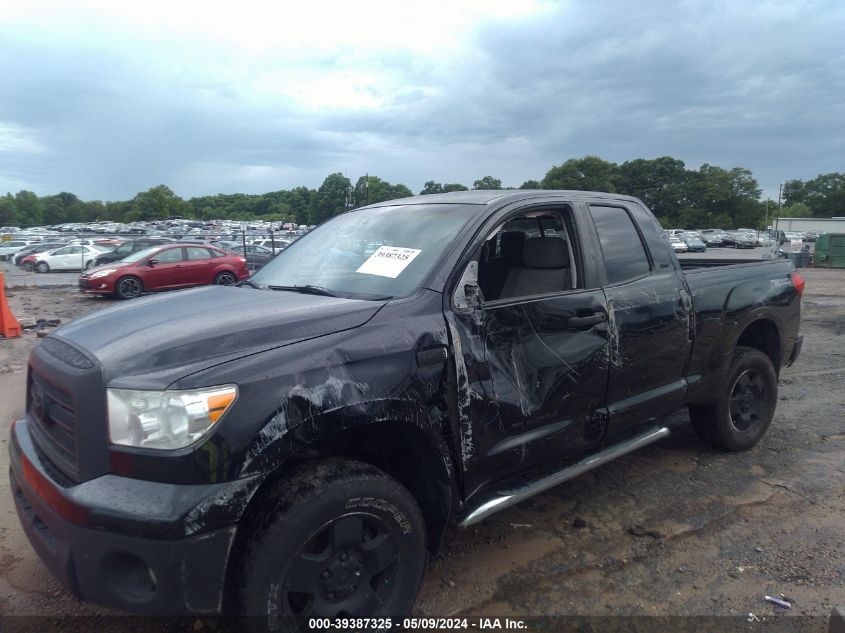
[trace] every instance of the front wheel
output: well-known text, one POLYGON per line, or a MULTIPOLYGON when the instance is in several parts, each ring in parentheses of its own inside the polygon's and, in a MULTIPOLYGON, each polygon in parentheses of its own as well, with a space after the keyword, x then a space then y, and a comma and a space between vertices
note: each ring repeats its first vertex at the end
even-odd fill
POLYGON ((308 619, 401 617, 410 612, 422 581, 426 559, 425 524, 415 501, 403 486, 372 466, 354 461, 330 460, 308 466, 284 479, 265 495, 266 508, 262 509, 246 542, 237 586, 239 611, 247 628, 254 631, 308 630, 308 619))
POLYGON ((771 359, 764 353, 756 349, 745 347, 738 347, 734 355, 729 372, 725 390, 717 402, 704 406, 689 406, 689 413, 693 428, 700 437, 726 450, 735 451, 747 450, 757 444, 767 431, 772 421, 777 401, 778 388, 777 375, 771 359))
POLYGON ((226 271, 217 274, 214 280, 214 284, 219 285, 234 285, 237 281, 237 279, 233 273, 226 271))
POLYGON ((28 261, 29 262, 24 262, 22 265, 23 270, 28 271, 26 272, 31 272, 35 269, 33 263, 28 261))
POLYGON ((40 273, 46 273, 50 271, 50 267, 47 263, 42 261, 43 262, 38 262, 35 266, 35 270, 40 273))
POLYGON ((115 294, 121 299, 131 299, 140 296, 143 291, 143 284, 139 278, 132 276, 129 276, 119 279, 115 286, 115 294))

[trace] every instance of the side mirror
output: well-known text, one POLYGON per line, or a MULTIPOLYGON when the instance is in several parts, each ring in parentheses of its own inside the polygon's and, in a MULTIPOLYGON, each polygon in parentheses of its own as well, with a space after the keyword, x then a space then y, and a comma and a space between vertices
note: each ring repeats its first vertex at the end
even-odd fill
POLYGON ((146 263, 151 267, 159 263, 159 260, 155 259, 151 259, 146 263))

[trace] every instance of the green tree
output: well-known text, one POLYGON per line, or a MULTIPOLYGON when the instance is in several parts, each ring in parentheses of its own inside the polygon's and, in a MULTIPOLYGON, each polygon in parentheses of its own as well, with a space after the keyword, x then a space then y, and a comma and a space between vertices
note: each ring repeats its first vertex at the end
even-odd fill
POLYGON ((473 182, 472 189, 475 190, 502 190, 502 183, 500 179, 494 178, 491 176, 486 176, 473 182))
POLYGON ((299 186, 287 192, 286 199, 291 208, 294 220, 298 224, 308 224, 308 210, 311 199, 316 195, 316 191, 303 186, 299 186))
POLYGON ((0 198, 0 225, 5 226, 12 226, 16 224, 17 220, 17 208, 13 197, 10 193, 0 198))
POLYGON ((541 189, 542 187, 541 183, 536 180, 527 180, 520 185, 519 189, 541 189))
POLYGON ((189 215, 192 210, 187 204, 168 187, 162 184, 152 188, 145 192, 138 193, 131 202, 131 209, 125 216, 125 220, 142 220, 161 219, 173 216, 182 216, 189 215))
POLYGON ((425 195, 443 193, 443 186, 440 182, 428 181, 424 183, 424 188, 420 191, 420 195, 425 195))
POLYGON ((358 207, 384 201, 413 196, 413 194, 404 184, 398 184, 394 185, 375 176, 361 176, 356 183, 353 193, 353 207, 358 207))
POLYGON ((790 180, 784 186, 783 194, 786 205, 792 205, 796 203, 806 203, 810 208, 814 217, 829 217, 845 215, 845 174, 841 173, 819 174, 815 179, 804 182, 800 180, 790 180))
POLYGON ((683 161, 669 157, 661 157, 656 159, 637 159, 623 163, 618 169, 614 178, 615 190, 620 193, 637 197, 643 201, 661 221, 672 222, 683 208, 687 207, 686 192, 689 177, 683 161))
POLYGON ((467 191, 468 189, 467 187, 459 183, 448 183, 443 185, 443 193, 458 191, 467 191))
POLYGON ((310 201, 308 213, 309 224, 318 224, 347 210, 347 205, 350 201, 350 196, 352 188, 351 181, 340 172, 328 175, 324 181, 310 201))
POLYGON ((17 212, 17 223, 23 226, 28 226, 39 225, 43 223, 43 206, 41 200, 34 192, 23 190, 14 195, 15 205, 17 212))
POLYGON ((595 156, 587 156, 577 159, 569 159, 561 165, 552 167, 546 174, 541 183, 543 189, 562 189, 592 191, 615 192, 615 187, 614 183, 617 165, 595 156))
POLYGON ((756 228, 762 226, 765 212, 759 203, 760 188, 749 170, 737 167, 727 170, 704 163, 698 171, 690 174, 690 181, 687 189, 689 205, 704 210, 712 217, 723 214, 731 220, 722 226, 733 228, 744 226, 756 228))
POLYGON ((782 195, 784 204, 788 206, 796 203, 805 202, 808 193, 807 186, 802 180, 795 179, 785 182, 782 189, 782 195))
POLYGON ((808 218, 813 217, 813 211, 808 204, 801 202, 798 202, 781 208, 777 214, 777 217, 788 218, 808 218))

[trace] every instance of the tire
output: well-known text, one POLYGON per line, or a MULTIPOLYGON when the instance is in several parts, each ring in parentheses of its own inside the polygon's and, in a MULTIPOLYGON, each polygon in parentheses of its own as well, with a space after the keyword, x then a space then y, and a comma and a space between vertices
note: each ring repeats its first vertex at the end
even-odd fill
POLYGON ((238 282, 236 277, 232 272, 224 271, 217 274, 214 279, 214 284, 219 285, 233 285, 238 282))
POLYGON ((762 352, 753 348, 737 347, 728 375, 725 391, 715 403, 703 406, 689 406, 689 413, 693 428, 698 436, 725 450, 740 451, 753 448, 766 433, 772 421, 777 401, 778 385, 776 371, 770 358, 762 352))
POLYGON ((50 271, 50 267, 49 266, 46 262, 40 261, 42 262, 37 262, 34 267, 35 271, 41 273, 46 273, 50 271))
POLYGON ((245 541, 235 588, 237 609, 248 631, 307 630, 308 620, 315 617, 402 617, 410 612, 422 581, 426 562, 426 536, 423 518, 413 498, 405 488, 376 468, 359 462, 328 459, 287 476, 264 497, 269 503, 250 524, 254 526, 245 541))
POLYGON ((115 285, 115 294, 118 298, 126 300, 135 298, 141 295, 143 291, 143 284, 140 279, 134 276, 127 276, 119 279, 115 285))
POLYGON ((32 262, 24 262, 22 265, 23 270, 27 271, 28 272, 33 272, 34 268, 34 266, 32 262))

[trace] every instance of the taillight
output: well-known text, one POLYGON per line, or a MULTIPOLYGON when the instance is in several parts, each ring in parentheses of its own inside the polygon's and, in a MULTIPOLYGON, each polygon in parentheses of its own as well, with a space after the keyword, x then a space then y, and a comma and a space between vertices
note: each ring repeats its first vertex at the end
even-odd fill
POLYGON ((791 278, 792 284, 795 290, 799 297, 802 297, 804 292, 805 286, 805 281, 803 277, 797 272, 791 272, 791 278))

